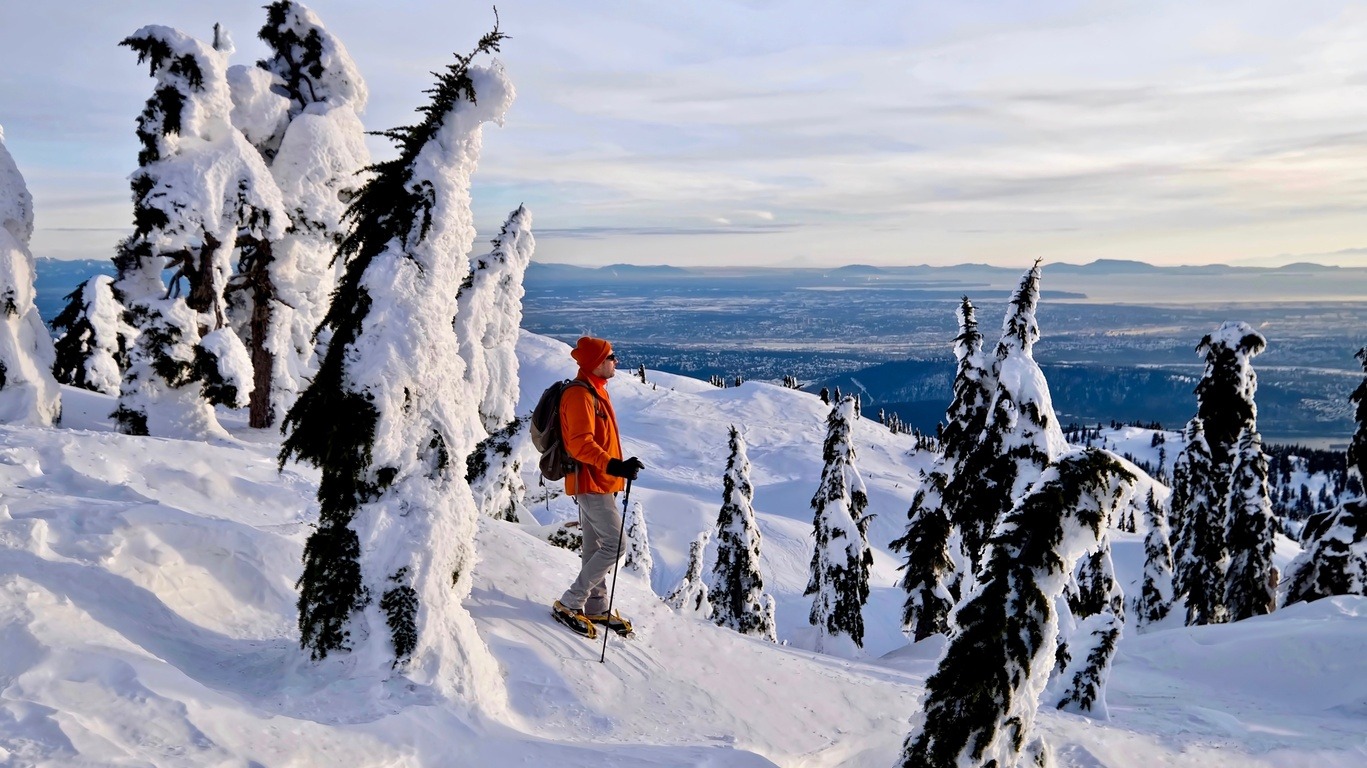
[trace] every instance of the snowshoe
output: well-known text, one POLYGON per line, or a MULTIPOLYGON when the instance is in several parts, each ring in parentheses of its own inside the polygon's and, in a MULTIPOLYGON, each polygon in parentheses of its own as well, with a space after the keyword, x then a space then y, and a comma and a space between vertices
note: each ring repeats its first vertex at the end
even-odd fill
POLYGON ((553 605, 551 613, 554 619, 568 628, 575 633, 590 639, 596 638, 596 630, 594 624, 580 611, 569 609, 557 600, 553 605))
POLYGON ((630 620, 623 617, 615 610, 611 615, 605 614, 585 615, 587 619, 596 625, 604 626, 623 637, 634 637, 634 629, 630 620))

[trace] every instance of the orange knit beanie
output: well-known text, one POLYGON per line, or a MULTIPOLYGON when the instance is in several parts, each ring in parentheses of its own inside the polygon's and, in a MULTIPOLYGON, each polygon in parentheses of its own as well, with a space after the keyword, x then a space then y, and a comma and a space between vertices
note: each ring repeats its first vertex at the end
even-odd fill
POLYGON ((575 348, 571 353, 572 358, 577 361, 581 370, 590 373, 598 367, 612 352, 611 344, 605 340, 588 336, 584 336, 579 339, 575 348))

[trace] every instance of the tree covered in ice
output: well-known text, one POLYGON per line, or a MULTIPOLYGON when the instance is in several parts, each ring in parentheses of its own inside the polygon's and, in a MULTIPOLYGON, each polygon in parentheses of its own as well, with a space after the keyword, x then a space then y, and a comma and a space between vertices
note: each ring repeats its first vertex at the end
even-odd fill
POLYGON ((114 418, 123 433, 199 437, 221 433, 212 405, 245 406, 253 385, 250 357, 238 336, 228 327, 224 292, 232 269, 232 254, 240 239, 270 241, 282 235, 286 219, 279 191, 258 153, 229 121, 232 105, 226 78, 227 53, 174 29, 148 25, 121 42, 147 64, 157 86, 138 120, 139 167, 132 176, 135 232, 118 247, 116 293, 122 298, 128 323, 139 330, 124 375, 114 418), (164 268, 173 270, 169 292, 162 278, 164 268))
POLYGON ((965 563, 956 564, 953 558, 961 548, 947 510, 956 506, 944 497, 947 492, 962 492, 967 483, 954 481, 960 474, 962 463, 972 452, 984 425, 994 384, 982 358, 983 338, 977 327, 975 308, 965 295, 958 309, 959 332, 953 344, 957 364, 952 398, 941 435, 942 452, 923 480, 908 512, 908 524, 905 534, 891 543, 893 550, 906 553, 900 585, 907 594, 903 608, 903 630, 916 641, 945 632, 965 563))
POLYGON ((29 247, 34 225, 32 199, 24 179, 4 143, 4 134, 0 129, 0 423, 48 426, 60 419, 60 390, 51 370, 54 360, 53 344, 34 304, 35 261, 29 247))
POLYGON ((1228 553, 1225 541, 1224 493, 1215 485, 1216 475, 1201 418, 1194 417, 1184 431, 1185 446, 1174 461, 1171 511, 1179 529, 1175 551, 1175 588, 1179 596, 1185 597, 1187 625, 1199 625, 1224 622, 1228 620, 1224 586, 1228 553))
POLYGON ((863 645, 864 625, 862 610, 869 596, 869 572, 874 559, 865 534, 871 518, 865 512, 868 500, 864 483, 855 463, 856 456, 850 429, 855 420, 855 398, 846 397, 836 402, 827 419, 827 433, 823 447, 824 464, 820 484, 811 501, 815 543, 805 595, 814 596, 808 622, 816 628, 815 651, 849 656, 856 654, 863 645))
POLYGON ((1240 433, 1244 430, 1256 430, 1257 407, 1255 400, 1258 379, 1250 361, 1266 347, 1266 339, 1244 322, 1225 322, 1213 332, 1203 337, 1196 349, 1206 360, 1204 372, 1195 390, 1198 403, 1197 416, 1201 419, 1213 463, 1217 470, 1216 487, 1224 491, 1227 485, 1240 433))
POLYGON ((118 395, 123 369, 128 365, 128 352, 137 331, 125 322, 123 305, 117 298, 113 289, 114 279, 107 275, 95 275, 82 283, 64 299, 68 302, 51 323, 53 329, 61 332, 55 343, 54 377, 62 383, 110 395, 118 395))
POLYGON ((347 268, 322 324, 332 337, 317 374, 287 414, 280 462, 295 458, 320 468, 319 523, 306 542, 298 605, 301 643, 318 660, 338 651, 355 650, 355 658, 403 668, 412 679, 467 700, 502 690, 496 666, 461 602, 471 587, 478 511, 458 464, 483 436, 471 428, 478 402, 462 383, 463 369, 451 324, 474 237, 469 190, 482 142, 482 124, 501 121, 515 93, 500 63, 474 66, 476 56, 497 51, 504 36, 495 26, 470 54, 460 55, 438 75, 418 124, 382 132, 397 145, 397 157, 377 164, 346 212, 351 229, 339 248, 347 268))
POLYGON ((1139 593, 1132 598, 1132 608, 1137 628, 1163 620, 1171 609, 1174 598, 1174 567, 1170 535, 1166 511, 1156 497, 1153 487, 1149 488, 1143 512, 1146 529, 1144 544, 1145 559, 1139 593))
POLYGON ((935 672, 927 680, 922 712, 904 743, 900 764, 909 768, 963 768, 1017 765, 1045 753, 1043 744, 1031 735, 1041 695, 1054 665, 1059 620, 1055 607, 1079 557, 1098 548, 1099 538, 1135 479, 1115 459, 1096 449, 1076 449, 1050 465, 1022 496, 992 532, 979 578, 956 611, 957 626, 935 672))
POLYGON ((526 419, 514 418, 503 427, 481 440, 466 458, 466 480, 470 487, 478 509, 482 514, 496 519, 515 522, 530 518, 526 505, 526 485, 521 476, 521 457, 526 454, 530 441, 526 419))
POLYGON ((534 251, 535 242, 531 232, 531 213, 520 205, 508 218, 492 242, 492 250, 473 259, 469 272, 462 284, 457 299, 458 309, 454 324, 463 359, 466 363, 465 376, 470 390, 479 400, 479 414, 485 429, 492 430, 514 415, 519 390, 518 365, 515 349, 522 317, 523 278, 534 251))
POLYGON ((948 519, 960 534, 966 576, 976 573, 980 565, 987 538, 995 526, 1053 459, 1063 454, 1067 446, 1053 407, 1046 379, 1033 356, 1033 344, 1041 337, 1036 315, 1039 296, 1040 266, 1037 261, 1023 276, 1010 301, 990 372, 993 390, 981 434, 956 473, 946 498, 953 500, 948 519))
MULTIPOLYGON (((1288 567, 1287 604, 1342 594, 1367 595, 1367 498, 1358 495, 1344 500, 1337 508, 1314 515, 1308 520, 1303 537, 1305 549, 1288 567)), ((1365 377, 1349 398, 1355 408, 1356 428, 1347 452, 1347 474, 1362 489, 1367 478, 1367 379, 1365 377)), ((1367 346, 1357 352, 1356 356, 1367 373, 1367 346)))
POLYGON ((624 555, 621 567, 625 570, 637 573, 649 582, 654 566, 653 557, 651 553, 644 507, 640 501, 634 501, 628 508, 624 522, 624 555))
MULTIPOLYGON (((255 380, 250 406, 250 425, 263 428, 281 420, 317 370, 316 341, 326 345, 326 330, 318 340, 313 335, 324 315, 337 281, 338 264, 332 259, 344 235, 343 218, 346 205, 361 184, 370 159, 359 114, 364 111, 368 95, 364 81, 342 43, 326 29, 313 10, 290 0, 279 0, 266 7, 268 19, 257 35, 268 45, 271 54, 253 67, 236 66, 229 70, 234 122, 261 154, 279 188, 288 217, 288 228, 275 240, 242 239, 238 272, 232 284, 235 322, 251 350, 255 380)), ((489 430, 494 432, 514 416, 509 413, 489 430)))
POLYGON ((1230 560, 1226 573, 1225 600, 1230 619, 1236 621, 1271 612, 1275 607, 1275 585, 1272 581, 1273 535, 1277 525, 1272 513, 1268 484, 1268 466, 1260 435, 1255 431, 1245 429, 1239 435, 1230 478, 1230 486, 1225 505, 1227 530, 1226 537, 1230 560))
POLYGON ((710 596, 713 607, 713 619, 718 625, 776 642, 775 603, 773 596, 766 593, 760 567, 762 536, 757 524, 753 504, 754 491, 750 478, 751 466, 747 456, 745 440, 734 424, 729 431, 729 455, 723 478, 723 501, 716 524, 716 559, 713 565, 710 596))
POLYGON ((674 610, 696 615, 701 618, 710 619, 713 613, 708 586, 704 578, 704 563, 707 544, 711 536, 711 529, 704 529, 690 545, 690 553, 685 573, 682 579, 663 601, 674 610))

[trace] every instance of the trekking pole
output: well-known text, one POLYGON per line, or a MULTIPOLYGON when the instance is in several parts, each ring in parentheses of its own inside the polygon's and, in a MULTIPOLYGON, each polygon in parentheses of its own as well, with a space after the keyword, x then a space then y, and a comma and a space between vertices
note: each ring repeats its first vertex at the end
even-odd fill
MULTIPOLYGON (((632 485, 632 481, 629 477, 626 481, 622 519, 619 529, 619 536, 617 546, 618 557, 614 564, 613 575, 608 606, 606 613, 609 622, 611 621, 617 575, 622 555, 621 549, 629 500, 632 485)), ((609 633, 605 626, 603 647, 599 662, 604 664, 609 633)))

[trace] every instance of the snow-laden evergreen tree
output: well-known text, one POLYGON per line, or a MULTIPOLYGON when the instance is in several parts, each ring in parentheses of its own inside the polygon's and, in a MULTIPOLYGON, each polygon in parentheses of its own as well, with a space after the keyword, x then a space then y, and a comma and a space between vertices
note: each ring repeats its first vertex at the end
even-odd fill
POLYGON ((1240 434, 1243 430, 1256 430, 1257 410, 1255 400, 1258 379, 1250 361, 1266 347, 1266 339, 1244 322, 1225 322, 1215 331, 1205 336, 1197 346, 1197 352, 1205 357, 1205 369, 1195 391, 1198 402, 1197 416, 1201 419, 1212 460, 1217 471, 1216 488, 1226 490, 1240 434))
POLYGON ((1174 598, 1174 565, 1166 511, 1156 498, 1154 491, 1150 486, 1146 499, 1144 514, 1146 533, 1144 543, 1145 561, 1139 593, 1131 600, 1136 629, 1165 619, 1171 609, 1174 598))
POLYGON ((496 29, 439 74, 419 124, 383 132, 397 144, 397 157, 379 164, 346 212, 352 229, 338 250, 347 268, 323 323, 332 336, 316 377, 287 414, 281 463, 295 457, 321 469, 319 524, 306 542, 298 605, 301 643, 315 659, 352 649, 358 662, 403 668, 411 679, 469 702, 478 691, 481 705, 488 707, 490 692, 503 690, 495 662, 461 603, 471 587, 478 511, 458 464, 483 436, 470 427, 479 399, 462 384, 462 367, 451 323, 474 237, 469 187, 481 148, 483 123, 501 121, 515 93, 500 63, 474 66, 476 55, 497 51, 504 36, 496 29))
MULTIPOLYGON (((1286 604, 1343 594, 1367 595, 1367 499, 1360 494, 1345 499, 1336 509, 1314 515, 1307 521, 1304 537, 1305 549, 1288 567, 1288 587, 1286 604)), ((1367 475, 1367 378, 1363 379, 1349 399, 1355 407, 1356 429, 1347 453, 1348 485, 1362 489, 1367 475)), ((1363 347, 1356 354, 1367 373, 1367 347, 1363 347)))
POLYGON ((1056 707, 1105 720, 1110 719, 1104 696, 1111 666, 1124 623, 1124 597, 1116 578, 1108 535, 1103 531, 1096 549, 1080 559, 1075 570, 1076 591, 1069 596, 1067 607, 1074 622, 1069 632, 1060 634, 1056 662, 1062 658, 1067 659, 1046 694, 1050 694, 1056 707))
POLYGON ((653 570, 653 557, 650 550, 649 538, 643 505, 639 500, 629 505, 624 522, 624 554, 621 566, 623 570, 635 573, 641 576, 649 583, 653 570))
POLYGON ((704 563, 707 544, 711 536, 711 529, 704 529, 690 546, 690 554, 684 577, 665 599, 665 603, 675 610, 695 615, 700 618, 711 619, 713 612, 708 586, 704 578, 704 563))
POLYGON ((480 442, 466 459, 466 480, 470 487, 478 509, 483 514, 496 519, 515 522, 531 518, 526 506, 526 485, 521 476, 521 457, 529 452, 530 439, 527 427, 528 420, 515 418, 480 442))
POLYGON ((753 487, 750 480, 750 466, 743 437, 734 425, 729 430, 729 455, 723 479, 723 503, 718 516, 716 530, 716 558, 712 572, 710 597, 713 607, 713 619, 718 625, 777 643, 774 598, 765 592, 760 566, 762 536, 757 524, 753 507, 753 487))
POLYGON ((953 399, 947 411, 941 439, 942 453, 926 474, 908 512, 908 524, 905 534, 891 543, 892 550, 906 553, 900 585, 907 594, 903 609, 903 631, 916 641, 947 631, 949 615, 957 595, 961 564, 956 564, 952 558, 961 549, 950 521, 944 495, 950 488, 963 489, 964 483, 952 483, 965 459, 972 451, 985 423, 991 394, 991 380, 982 360, 982 335, 978 330, 974 306, 965 295, 957 312, 959 331, 954 343, 957 368, 953 386, 953 399))
POLYGON ((454 323, 462 358, 466 362, 465 376, 471 391, 480 398, 479 415, 485 429, 492 430, 514 415, 519 390, 518 365, 515 349, 522 317, 523 279, 536 245, 531 232, 531 215, 524 206, 519 206, 504 223, 500 232, 493 240, 491 252, 472 259, 470 271, 460 288, 457 300, 458 308, 454 323))
POLYGON ((945 495, 949 503, 949 521, 960 532, 966 578, 978 571, 988 536, 1003 516, 1040 475, 1047 465, 1066 450, 1067 444, 1054 411, 1047 383, 1033 355, 1033 344, 1041 337, 1036 315, 1039 294, 1040 266, 1037 261, 1025 274, 1010 301, 987 380, 992 382, 993 391, 980 438, 965 458, 945 495))
POLYGON ((228 327, 224 292, 232 269, 232 253, 240 238, 266 242, 281 236, 286 219, 279 191, 258 153, 229 121, 232 105, 226 78, 227 54, 174 29, 147 25, 120 43, 136 52, 140 63, 147 63, 157 86, 138 120, 139 166, 131 181, 134 200, 134 233, 120 245, 115 260, 118 276, 114 289, 123 302, 128 323, 139 330, 123 379, 114 418, 123 433, 194 437, 224 434, 213 412, 213 405, 245 406, 253 386, 250 358, 239 337, 228 327), (163 269, 174 269, 170 292, 162 281, 163 269))
POLYGON ((869 572, 874 559, 865 534, 871 517, 865 513, 868 501, 865 486, 856 466, 851 427, 855 420, 853 396, 836 401, 827 419, 827 433, 823 447, 824 466, 820 484, 811 501, 815 543, 805 595, 814 596, 808 622, 816 628, 815 651, 853 657, 862 649, 864 629, 862 610, 869 596, 869 572))
POLYGON ((124 321, 124 308, 113 292, 113 279, 107 275, 96 275, 85 281, 65 297, 67 304, 51 323, 53 329, 62 331, 55 343, 54 377, 61 383, 111 395, 118 395, 123 370, 127 365, 128 352, 137 331, 124 321))
POLYGON ((1135 480, 1114 458, 1096 449, 1075 449, 1050 465, 997 526, 991 537, 979 579, 956 610, 957 627, 935 673, 927 681, 922 714, 904 743, 900 764, 908 768, 978 768, 1016 766, 1045 751, 1032 735, 1033 721, 1053 665, 1059 624, 1055 606, 1080 556, 1099 547, 1099 537, 1135 480))
POLYGON ((1225 544, 1224 492, 1215 485, 1217 475, 1205 437, 1202 420, 1196 416, 1188 424, 1184 433, 1185 446, 1174 461, 1171 507, 1173 519, 1179 523, 1180 532, 1175 550, 1175 588, 1178 595, 1185 597, 1187 626, 1222 623, 1228 620, 1224 589, 1228 553, 1225 544))
POLYGON ((24 179, 4 143, 4 131, 0 129, 0 423, 48 426, 60 419, 60 390, 51 370, 55 357, 52 340, 34 304, 35 261, 29 247, 34 225, 32 199, 24 179))
POLYGON ((1268 469, 1260 435, 1255 431, 1245 429, 1240 433, 1232 466, 1229 492, 1226 496, 1226 540, 1231 558, 1226 573, 1225 600, 1230 620, 1236 621, 1271 612, 1275 607, 1275 587, 1271 581, 1273 568, 1272 557, 1276 523, 1272 514, 1268 483, 1268 469))
MULTIPOLYGON (((290 0, 277 0, 266 7, 268 20, 257 34, 270 48, 270 55, 252 67, 234 67, 228 70, 234 103, 233 120, 267 161, 288 213, 288 229, 276 240, 243 239, 238 273, 233 284, 239 326, 251 350, 255 380, 250 409, 250 425, 262 428, 279 422, 317 371, 318 357, 313 333, 323 318, 339 274, 333 256, 343 236, 343 216, 348 202, 365 178, 360 172, 371 163, 360 118, 369 97, 365 82, 340 40, 328 31, 313 10, 290 0)), ((488 430, 494 432, 514 416, 510 411, 488 430)), ((316 340, 326 347, 326 333, 316 340)))

